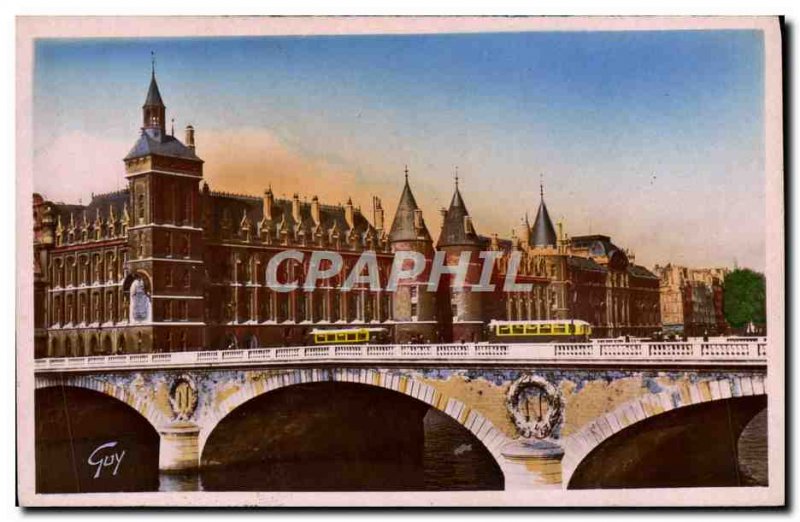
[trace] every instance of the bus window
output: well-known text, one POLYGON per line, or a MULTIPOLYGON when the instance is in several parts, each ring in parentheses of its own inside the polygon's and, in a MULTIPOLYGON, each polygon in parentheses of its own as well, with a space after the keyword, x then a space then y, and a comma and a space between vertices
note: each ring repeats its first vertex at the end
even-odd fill
POLYGON ((357 340, 360 341, 364 341, 368 339, 368 332, 361 331, 363 332, 357 332, 357 340))
POLYGON ((337 333, 336 336, 336 341, 338 342, 342 342, 346 341, 346 334, 342 333, 337 333))
POLYGON ((568 333, 571 334, 575 334, 576 332, 576 327, 574 324, 570 324, 568 327, 568 333))
POLYGON ((356 334, 352 333, 348 333, 347 335, 346 333, 346 340, 349 341, 355 341, 356 339, 356 334))
POLYGON ((326 342, 335 342, 336 340, 336 334, 328 334, 326 337, 326 342))
POLYGON ((551 325, 540 325, 539 328, 539 333, 542 334, 550 334, 551 332, 551 325))
POLYGON ((524 325, 514 325, 513 324, 512 329, 514 335, 520 335, 524 334, 524 325))
POLYGON ((506 325, 502 325, 504 326, 498 326, 498 330, 497 334, 500 335, 509 335, 510 333, 510 326, 506 325))
POLYGON ((556 334, 561 334, 565 333, 565 325, 563 324, 557 324, 553 325, 553 333, 556 334))
POLYGON ((525 334, 530 335, 535 335, 537 332, 537 326, 532 324, 529 324, 525 325, 525 334))

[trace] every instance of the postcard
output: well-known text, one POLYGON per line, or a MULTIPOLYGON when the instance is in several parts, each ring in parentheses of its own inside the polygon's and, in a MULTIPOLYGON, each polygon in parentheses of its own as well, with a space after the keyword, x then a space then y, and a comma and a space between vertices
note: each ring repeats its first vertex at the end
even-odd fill
POLYGON ((785 503, 784 269, 782 27, 777 17, 106 17, 22 17, 17 20, 18 479, 20 504, 27 506, 773 506, 785 503))

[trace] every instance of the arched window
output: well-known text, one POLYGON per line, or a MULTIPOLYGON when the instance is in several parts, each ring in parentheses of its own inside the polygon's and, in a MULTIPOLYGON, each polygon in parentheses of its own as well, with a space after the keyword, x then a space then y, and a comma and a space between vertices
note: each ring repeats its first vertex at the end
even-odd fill
POLYGON ((191 280, 190 271, 186 268, 183 273, 182 280, 182 282, 183 288, 187 289, 190 288, 191 284, 191 280))
POLYGON ((124 354, 126 351, 126 343, 124 335, 120 334, 118 338, 117 347, 117 353, 120 354, 124 354))
POLYGON ((68 336, 65 341, 65 352, 61 355, 70 357, 73 356, 73 348, 72 341, 68 336))

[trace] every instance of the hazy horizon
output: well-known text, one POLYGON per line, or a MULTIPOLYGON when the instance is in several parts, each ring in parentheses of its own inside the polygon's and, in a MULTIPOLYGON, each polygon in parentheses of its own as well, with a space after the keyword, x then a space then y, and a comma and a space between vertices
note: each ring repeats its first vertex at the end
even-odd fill
POLYGON ((600 233, 636 254, 636 262, 650 267, 669 262, 699 267, 740 265, 765 270, 764 78, 763 35, 757 31, 656 31, 652 32, 550 32, 369 36, 178 38, 39 40, 35 49, 34 104, 34 188, 50 200, 73 202, 126 186, 122 160, 140 133, 141 111, 150 77, 150 51, 156 51, 156 76, 167 110, 167 129, 174 117, 177 138, 189 122, 196 128, 197 154, 205 161, 204 172, 211 189, 260 196, 270 184, 277 197, 319 197, 323 204, 344 203, 350 196, 370 220, 372 195, 381 197, 389 225, 402 190, 404 165, 432 236, 437 237, 441 222, 438 210, 450 202, 456 165, 464 198, 479 234, 506 237, 527 213, 532 223, 539 203, 539 179, 543 176, 547 206, 554 221, 561 219, 569 236, 600 233))

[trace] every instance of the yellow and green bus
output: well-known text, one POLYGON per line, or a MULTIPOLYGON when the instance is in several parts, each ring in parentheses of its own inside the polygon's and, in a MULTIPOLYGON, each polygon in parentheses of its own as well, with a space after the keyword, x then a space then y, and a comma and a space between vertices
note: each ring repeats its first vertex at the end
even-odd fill
POLYGON ((588 342, 591 337, 592 327, 587 321, 574 319, 558 320, 505 321, 493 320, 489 323, 487 338, 489 342, 500 343, 523 343, 570 342, 588 342))
POLYGON ((361 328, 321 329, 313 329, 309 334, 309 339, 310 343, 316 345, 361 344, 384 344, 388 342, 388 331, 384 328, 371 328, 363 327, 361 328))

